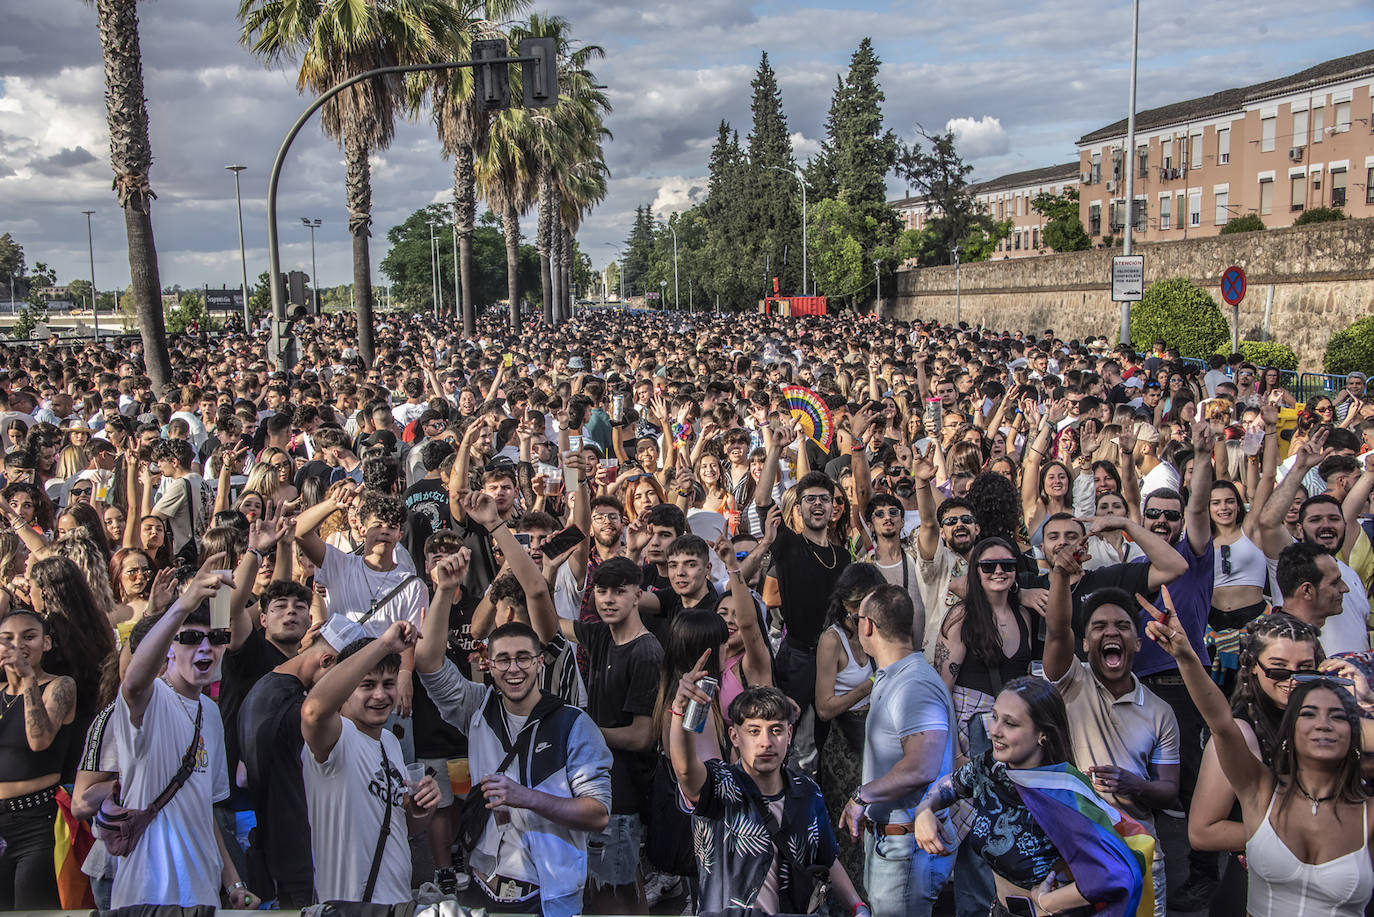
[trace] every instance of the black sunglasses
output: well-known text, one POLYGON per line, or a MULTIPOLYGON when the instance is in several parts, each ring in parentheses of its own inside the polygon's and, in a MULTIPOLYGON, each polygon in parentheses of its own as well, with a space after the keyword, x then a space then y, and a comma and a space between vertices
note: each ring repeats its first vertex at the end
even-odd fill
POLYGON ((226 629, 220 629, 205 631, 188 629, 177 632, 174 636, 174 642, 184 646, 199 646, 202 641, 208 640, 211 646, 227 646, 231 640, 231 632, 226 629))
POLYGON ((974 516, 970 514, 962 514, 964 515, 944 517, 939 524, 946 527, 958 524, 971 525, 977 521, 974 516))
POLYGON ((1149 519, 1156 519, 1163 518, 1171 522, 1176 522, 1182 519, 1182 512, 1178 510, 1169 510, 1158 508, 1149 508, 1144 511, 1144 516, 1149 519))
POLYGON ((1012 573, 1016 571, 1018 563, 1015 559, 986 559, 978 561, 978 565, 981 571, 987 573, 999 572, 1012 573))

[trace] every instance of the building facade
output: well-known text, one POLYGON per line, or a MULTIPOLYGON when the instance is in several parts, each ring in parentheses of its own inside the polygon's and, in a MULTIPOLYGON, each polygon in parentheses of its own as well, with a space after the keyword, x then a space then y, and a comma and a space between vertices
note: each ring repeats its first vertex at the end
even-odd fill
POLYGON ((1322 63, 1290 76, 1140 112, 1136 117, 1135 151, 1125 151, 1125 119, 1085 135, 1079 141, 1080 214, 1084 227, 1095 243, 1121 235, 1126 217, 1126 168, 1134 172, 1133 238, 1139 242, 1170 241, 1217 234, 1230 218, 1256 214, 1269 227, 1291 226, 1306 209, 1338 207, 1350 218, 1374 215, 1374 50, 1322 63))
MULTIPOLYGON (((999 221, 1012 220, 1012 233, 1000 243, 992 259, 1028 257, 1049 252, 1043 242, 1044 217, 1033 210, 1030 204, 1041 192, 1058 195, 1079 185, 1079 167, 1076 161, 1055 166, 1013 173, 971 185, 970 189, 983 211, 999 221)), ((934 214, 933 206, 923 197, 910 197, 891 202, 906 229, 921 229, 934 214)))

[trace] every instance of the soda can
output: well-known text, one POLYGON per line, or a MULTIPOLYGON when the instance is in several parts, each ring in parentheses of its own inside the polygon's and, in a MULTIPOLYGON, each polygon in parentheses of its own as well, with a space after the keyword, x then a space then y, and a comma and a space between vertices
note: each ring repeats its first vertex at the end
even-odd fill
POLYGON ((611 418, 614 423, 620 423, 624 421, 625 395, 622 393, 615 393, 612 398, 612 414, 611 418))
MULTIPOLYGON (((683 716, 683 728, 690 732, 701 733, 703 729, 711 707, 694 699, 689 704, 683 716)), ((714 699, 719 688, 719 681, 712 677, 706 676, 696 682, 696 687, 714 699)))

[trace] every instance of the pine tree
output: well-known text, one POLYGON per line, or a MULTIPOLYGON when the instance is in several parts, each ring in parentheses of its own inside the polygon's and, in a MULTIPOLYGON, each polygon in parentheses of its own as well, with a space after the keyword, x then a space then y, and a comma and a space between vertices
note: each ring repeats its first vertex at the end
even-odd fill
POLYGON ((707 197, 699 209, 705 226, 701 252, 702 262, 711 266, 700 277, 701 291, 706 301, 712 303, 718 298, 722 308, 745 308, 758 297, 760 273, 754 269, 755 259, 749 251, 752 211, 746 192, 747 169, 737 130, 733 131, 727 121, 719 124, 717 140, 710 155, 707 197))
POLYGON ((636 208, 634 221, 631 232, 625 243, 624 270, 626 295, 645 293, 654 245, 654 225, 650 205, 645 204, 636 208))
POLYGON ((777 277, 783 293, 798 292, 802 289, 801 258, 800 194, 795 178, 788 174, 795 169, 786 117, 775 73, 765 51, 752 83, 753 97, 751 106, 753 125, 748 139, 749 161, 745 184, 746 200, 751 204, 752 230, 746 250, 754 259, 753 267, 761 281, 761 289, 772 295, 771 277, 777 277))

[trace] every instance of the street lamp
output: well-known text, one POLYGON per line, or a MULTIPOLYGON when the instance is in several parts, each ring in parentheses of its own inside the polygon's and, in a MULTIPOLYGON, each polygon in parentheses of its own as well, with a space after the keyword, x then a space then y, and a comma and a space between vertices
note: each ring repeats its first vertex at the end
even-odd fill
MULTIPOLYGON (((229 165, 224 168, 234 173, 241 261, 244 329, 245 334, 251 333, 251 324, 249 308, 247 273, 239 173, 247 168, 242 165, 229 165)), ((269 277, 269 287, 275 287, 276 282, 274 277, 269 277)))
POLYGON ((875 268, 876 298, 876 314, 879 319, 883 317, 881 290, 881 280, 880 271, 881 259, 875 259, 873 263, 875 268))
POLYGON ((960 269, 961 261, 959 248, 957 244, 951 246, 952 261, 956 268, 956 307, 955 322, 956 328, 959 324, 961 319, 961 286, 960 269))
MULTIPOLYGON (((1129 87, 1129 107, 1126 142, 1126 148, 1123 152, 1123 162, 1126 166, 1126 193, 1125 224, 1123 238, 1123 255, 1131 255, 1132 243, 1135 168, 1133 162, 1135 151, 1137 68, 1139 24, 1139 0, 1132 0, 1132 30, 1129 87)), ((1121 318, 1120 341, 1123 345, 1130 343, 1130 300, 1121 303, 1121 318)))
POLYGON ((437 243, 434 231, 435 226, 440 224, 434 221, 429 221, 430 230, 431 262, 432 292, 434 304, 434 315, 437 322, 439 320, 440 312, 440 302, 441 290, 439 282, 439 260, 437 243))
POLYGON ((315 230, 322 225, 322 220, 318 218, 313 219, 302 217, 301 221, 310 231, 311 239, 312 263, 311 282, 316 314, 320 314, 318 283, 316 264, 315 230))
POLYGON ((808 237, 807 214, 807 185, 799 169, 791 170, 776 166, 769 166, 770 169, 781 171, 794 176, 801 185, 803 209, 802 219, 803 239, 803 264, 802 295, 806 295, 808 281, 810 276, 808 270, 808 237))
POLYGON ((617 263, 619 279, 620 296, 619 301, 624 304, 625 298, 625 279, 624 256, 623 249, 613 243, 606 242, 605 245, 615 250, 620 259, 617 263))
POLYGON ((664 302, 666 298, 666 279, 660 280, 660 310, 662 311, 664 307, 664 302))
POLYGON ((91 290, 94 336, 97 343, 99 342, 98 304, 96 294, 93 255, 93 241, 91 217, 95 211, 91 210, 81 211, 87 216, 88 228, 88 251, 90 262, 91 290))
MULTIPOLYGON (((675 296, 674 299, 674 311, 680 311, 680 299, 678 275, 678 243, 675 229, 669 221, 664 223, 673 235, 674 279, 675 296)), ((667 284, 665 280, 661 285, 667 284)))

